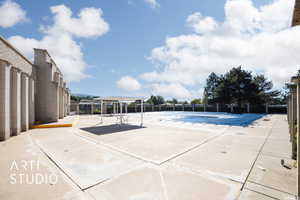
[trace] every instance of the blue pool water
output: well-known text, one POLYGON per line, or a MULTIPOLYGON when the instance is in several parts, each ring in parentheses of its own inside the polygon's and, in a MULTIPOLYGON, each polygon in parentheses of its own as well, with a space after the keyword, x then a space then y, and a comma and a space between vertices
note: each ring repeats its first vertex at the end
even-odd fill
POLYGON ((165 112, 164 115, 168 118, 169 116, 171 120, 175 121, 192 123, 196 123, 221 125, 242 126, 246 126, 251 124, 255 121, 266 115, 262 114, 235 114, 227 113, 205 112, 168 112, 170 113, 165 112))

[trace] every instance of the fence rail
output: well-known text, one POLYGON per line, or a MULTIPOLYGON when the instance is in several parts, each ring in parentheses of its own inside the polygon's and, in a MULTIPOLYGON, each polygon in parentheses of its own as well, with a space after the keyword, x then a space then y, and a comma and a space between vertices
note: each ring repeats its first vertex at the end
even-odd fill
MULTIPOLYGON (((238 107, 236 105, 214 104, 215 105, 210 104, 206 105, 207 104, 167 104, 155 105, 144 103, 144 112, 178 111, 193 112, 223 112, 234 113, 238 112, 238 107)), ((242 113, 258 113, 279 114, 287 114, 287 105, 256 105, 244 104, 239 110, 242 113)), ((101 107, 99 103, 92 103, 71 103, 71 112, 74 114, 101 114, 101 107)), ((134 113, 141 112, 141 104, 128 104, 130 105, 123 104, 122 110, 128 113, 134 113)), ((102 113, 109 114, 114 113, 113 105, 106 105, 105 111, 102 113)), ((114 109, 116 113, 120 113, 120 106, 114 109)))

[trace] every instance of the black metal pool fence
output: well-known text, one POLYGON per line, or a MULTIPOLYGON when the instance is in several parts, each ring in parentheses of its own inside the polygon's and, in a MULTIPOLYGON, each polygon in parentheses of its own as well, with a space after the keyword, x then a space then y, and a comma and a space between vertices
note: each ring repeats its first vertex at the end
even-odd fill
MULTIPOLYGON (((217 112, 240 113, 257 113, 280 114, 287 114, 287 105, 257 105, 243 104, 239 109, 237 105, 219 104, 210 105, 202 104, 167 104, 155 105, 144 103, 144 112, 151 112, 170 111, 174 111, 197 112, 217 112)), ((100 103, 92 103, 72 103, 70 111, 74 114, 101 114, 101 107, 100 103)), ((131 104, 125 105, 124 103, 121 111, 129 113, 136 113, 141 112, 141 104, 131 104)), ((114 110, 112 105, 106 105, 104 114, 113 114, 114 110)), ((114 109, 116 113, 120 113, 120 105, 114 109)))

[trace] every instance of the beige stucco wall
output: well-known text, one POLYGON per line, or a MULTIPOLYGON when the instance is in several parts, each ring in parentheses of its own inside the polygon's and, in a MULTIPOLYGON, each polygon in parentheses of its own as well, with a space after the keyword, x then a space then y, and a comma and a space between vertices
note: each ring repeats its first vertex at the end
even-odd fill
POLYGON ((13 47, 3 38, 0 35, 0 59, 8 62, 13 66, 19 69, 23 72, 28 74, 30 77, 32 74, 32 63, 26 58, 21 54, 13 47))
POLYGON ((65 104, 65 98, 66 85, 64 82, 62 73, 46 50, 42 49, 34 49, 34 64, 32 63, 14 47, 3 38, 0 35, 0 141, 7 139, 12 135, 18 135, 20 130, 25 131, 29 129, 31 125, 34 125, 35 121, 48 122, 53 122, 58 120, 60 114, 61 114, 61 118, 65 116, 65 111, 69 105, 65 104))
POLYGON ((36 100, 36 120, 43 122, 52 122, 56 121, 60 118, 64 118, 63 112, 64 108, 63 99, 63 94, 62 92, 64 88, 63 80, 63 76, 59 69, 46 50, 40 49, 34 49, 34 64, 36 68, 37 74, 38 74, 36 82, 37 82, 36 87, 37 91, 36 100))

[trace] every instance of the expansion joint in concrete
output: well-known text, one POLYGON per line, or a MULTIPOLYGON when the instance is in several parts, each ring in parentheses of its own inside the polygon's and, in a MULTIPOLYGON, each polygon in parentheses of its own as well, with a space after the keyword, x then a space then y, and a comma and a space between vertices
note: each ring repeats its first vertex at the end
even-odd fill
MULTIPOLYGON (((259 151, 254 161, 246 178, 244 183, 243 184, 241 188, 241 192, 243 190, 245 186, 247 181, 248 181, 250 175, 259 157, 262 153, 262 151, 265 145, 271 134, 273 130, 275 122, 270 129, 268 134, 267 137, 266 137, 264 142, 259 150, 259 151)), ((275 123, 277 121, 276 119, 275 123)))

